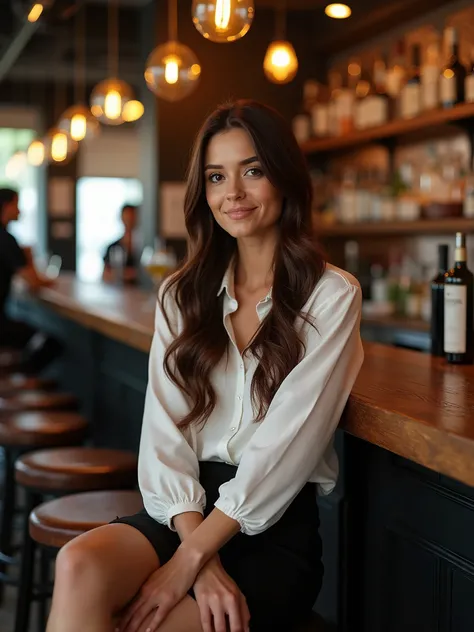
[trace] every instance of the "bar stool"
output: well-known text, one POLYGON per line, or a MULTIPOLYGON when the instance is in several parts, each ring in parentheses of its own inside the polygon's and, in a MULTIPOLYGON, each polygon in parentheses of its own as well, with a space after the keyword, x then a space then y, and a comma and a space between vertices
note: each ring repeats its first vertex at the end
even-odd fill
POLYGON ((47 391, 53 390, 56 386, 56 381, 52 379, 36 376, 30 376, 20 373, 14 373, 4 377, 0 377, 0 398, 9 397, 22 391, 40 390, 47 391))
POLYGON ((6 579, 5 570, 5 564, 12 562, 11 556, 13 516, 15 511, 15 497, 14 460, 17 455, 36 448, 55 446, 68 446, 80 444, 85 438, 88 425, 85 419, 77 413, 69 412, 37 412, 30 412, 9 414, 2 417, 0 421, 0 445, 3 449, 4 454, 3 467, 4 482, 3 499, 0 528, 0 599, 2 593, 3 583, 6 579))
POLYGON ((62 392, 47 392, 39 390, 21 391, 15 393, 9 397, 0 397, 0 414, 24 411, 41 410, 73 410, 78 408, 78 400, 73 394, 62 392))
MULTIPOLYGON (((15 479, 17 484, 22 486, 26 492, 25 520, 23 530, 23 540, 25 547, 28 540, 28 521, 31 511, 44 500, 46 496, 60 496, 74 492, 89 492, 94 490, 133 489, 137 483, 137 457, 135 453, 121 450, 83 447, 57 448, 31 452, 19 457, 15 463, 15 479)), ((49 578, 49 559, 44 555, 40 567, 42 584, 48 583, 49 578)), ((40 602, 40 622, 46 620, 46 602, 43 598, 40 602)), ((21 596, 28 578, 23 575, 23 567, 20 576, 19 592, 21 596)))
MULTIPOLYGON (((135 491, 96 491, 66 496, 38 505, 31 513, 26 523, 29 528, 30 537, 26 538, 22 560, 20 589, 17 602, 14 632, 28 632, 31 601, 36 598, 43 605, 50 594, 42 585, 39 592, 33 592, 33 579, 35 572, 35 552, 39 544, 42 549, 58 549, 79 535, 110 522, 118 516, 131 515, 141 510, 143 506, 140 493, 135 491)), ((40 623, 44 620, 45 609, 41 608, 40 623)))

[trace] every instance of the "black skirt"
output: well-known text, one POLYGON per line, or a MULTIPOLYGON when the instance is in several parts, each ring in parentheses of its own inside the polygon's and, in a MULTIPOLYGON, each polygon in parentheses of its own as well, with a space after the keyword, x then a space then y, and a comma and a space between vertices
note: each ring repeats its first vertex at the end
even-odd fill
MULTIPOLYGON (((319 534, 319 518, 314 484, 307 483, 278 522, 261 534, 250 536, 239 533, 218 551, 222 564, 226 571, 239 587, 246 598, 251 616, 250 629, 254 632, 289 632, 303 619, 308 616, 321 588, 323 573, 321 558, 321 540, 319 534)), ((164 525, 158 523, 143 510, 132 516, 119 518, 113 522, 127 524, 139 530, 149 541, 155 550, 162 565, 170 560, 180 544, 179 536, 164 525)), ((205 516, 212 511, 220 485, 234 477, 237 468, 223 463, 200 462, 200 481, 206 492, 207 502, 205 516)))

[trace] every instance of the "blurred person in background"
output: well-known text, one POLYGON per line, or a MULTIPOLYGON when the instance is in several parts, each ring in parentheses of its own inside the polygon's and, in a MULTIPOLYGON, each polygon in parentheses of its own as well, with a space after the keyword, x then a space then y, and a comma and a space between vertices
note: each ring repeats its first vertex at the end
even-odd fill
POLYGON ((18 191, 8 188, 0 188, 0 346, 23 350, 22 370, 27 373, 35 373, 39 372, 56 357, 60 350, 60 345, 55 341, 45 336, 26 323, 9 318, 6 312, 6 305, 10 294, 12 278, 16 275, 20 276, 32 292, 52 284, 52 280, 43 276, 36 270, 33 260, 31 248, 21 248, 14 236, 8 232, 7 227, 10 222, 17 221, 20 215, 18 191))
POLYGON ((121 214, 121 218, 124 228, 124 232, 122 237, 108 246, 104 258, 103 281, 110 282, 115 280, 114 267, 120 268, 124 271, 121 274, 123 282, 132 284, 138 282, 139 257, 137 254, 135 246, 135 229, 137 224, 138 214, 138 207, 130 204, 126 204, 122 207, 121 214))

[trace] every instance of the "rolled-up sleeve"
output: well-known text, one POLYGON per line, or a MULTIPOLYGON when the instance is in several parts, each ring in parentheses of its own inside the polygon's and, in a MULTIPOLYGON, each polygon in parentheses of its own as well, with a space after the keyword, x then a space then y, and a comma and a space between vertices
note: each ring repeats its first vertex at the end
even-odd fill
MULTIPOLYGON (((173 523, 174 516, 187 512, 199 512, 203 515, 205 504, 205 493, 199 482, 199 463, 196 453, 176 425, 189 411, 189 406, 180 390, 167 376, 164 369, 164 356, 174 334, 169 328, 158 301, 156 310, 154 335, 149 358, 149 372, 139 453, 138 474, 140 490, 143 498, 145 508, 151 517, 174 530, 173 523)), ((178 326, 177 307, 171 299, 167 298, 166 311, 170 316, 172 330, 178 326)))
POLYGON ((309 327, 304 358, 290 373, 282 383, 271 403, 264 419, 245 448, 235 477, 220 487, 220 495, 215 506, 223 512, 240 523, 241 531, 249 535, 258 534, 276 523, 308 480, 327 451, 363 360, 363 353, 360 335, 361 292, 359 287, 348 284, 326 300, 310 314, 314 319, 314 327, 309 327))

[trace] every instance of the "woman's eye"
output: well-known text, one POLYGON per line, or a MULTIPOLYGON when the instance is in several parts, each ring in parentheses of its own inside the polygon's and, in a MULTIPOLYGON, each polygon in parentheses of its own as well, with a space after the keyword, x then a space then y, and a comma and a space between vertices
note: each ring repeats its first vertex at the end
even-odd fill
POLYGON ((222 174, 218 173, 211 173, 208 178, 211 183, 216 183, 220 182, 223 177, 222 174))
POLYGON ((263 173, 261 169, 256 167, 252 167, 246 171, 246 175, 249 175, 253 177, 260 177, 264 174, 263 173))

